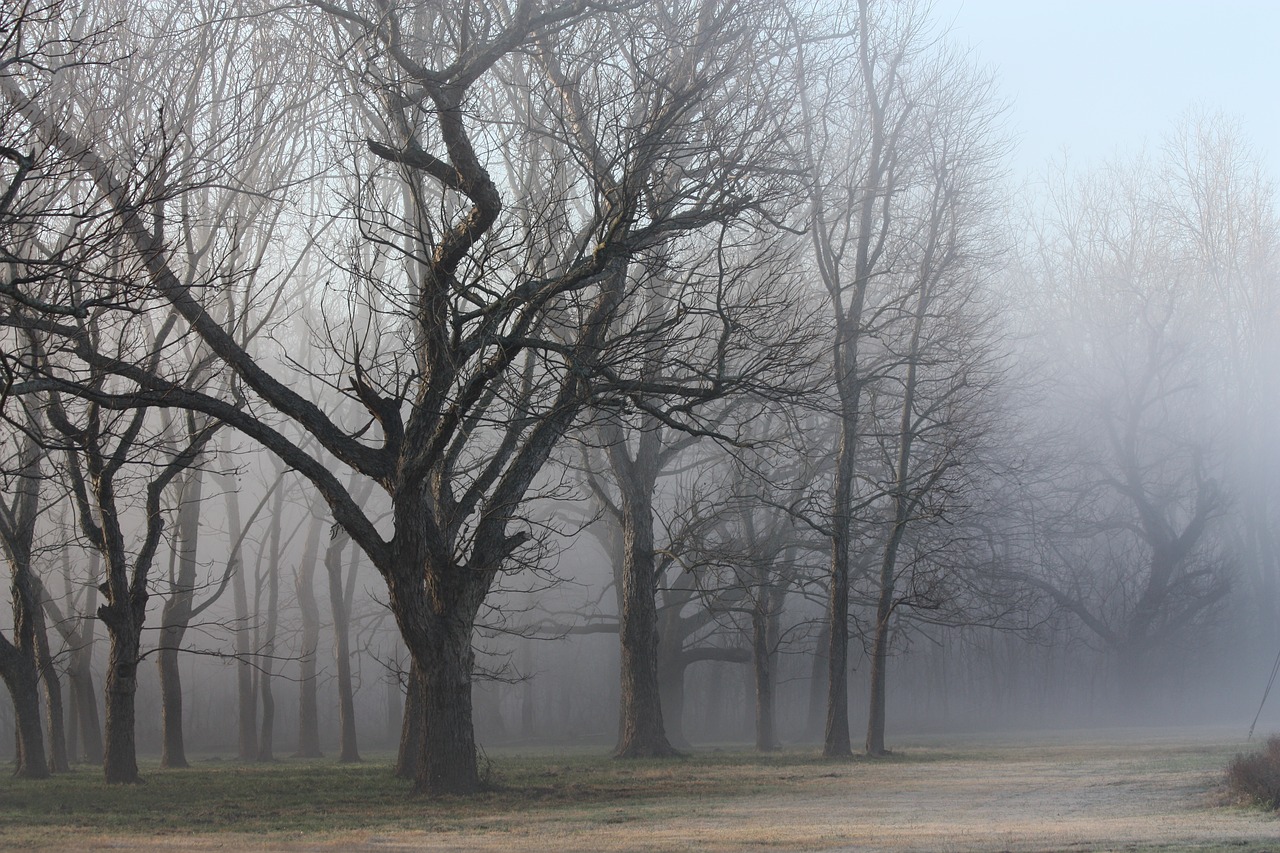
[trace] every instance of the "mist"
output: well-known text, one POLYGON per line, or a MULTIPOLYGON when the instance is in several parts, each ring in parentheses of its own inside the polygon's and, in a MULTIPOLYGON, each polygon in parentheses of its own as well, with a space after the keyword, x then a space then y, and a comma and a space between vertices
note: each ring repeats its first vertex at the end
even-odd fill
POLYGON ((1124 730, 1265 732, 1280 728, 1280 699, 1264 700, 1280 651, 1280 451, 1280 234, 1270 141, 1213 100, 1184 98, 1148 127, 1092 130, 1101 148, 1052 156, 1025 124, 1046 107, 1009 95, 1036 82, 1008 79, 965 13, 921 3, 345 4, 274 8, 239 2, 187 10, 117 1, 20 7, 0 12, 0 532, 12 592, 0 617, 0 758, 31 779, 101 764, 107 783, 137 783, 148 769, 293 760, 383 761, 429 798, 483 791, 485 754, 575 750, 652 760, 733 749, 884 758, 924 738, 1124 730))

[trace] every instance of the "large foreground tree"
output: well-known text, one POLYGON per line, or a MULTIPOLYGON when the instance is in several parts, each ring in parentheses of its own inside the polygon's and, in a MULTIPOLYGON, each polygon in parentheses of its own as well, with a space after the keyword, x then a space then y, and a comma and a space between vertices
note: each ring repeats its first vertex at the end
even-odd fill
MULTIPOLYGON (((215 82, 242 92, 235 111, 188 111, 177 128, 166 117, 166 76, 186 79, 187 66, 154 67, 149 86, 111 76, 135 67, 125 61, 92 67, 131 107, 88 119, 44 79, 55 72, 37 65, 0 78, 0 95, 41 144, 60 153, 116 230, 113 247, 139 274, 99 310, 134 317, 152 313, 181 334, 133 339, 143 353, 102 349, 57 311, 23 311, 22 323, 65 341, 64 361, 49 368, 48 386, 105 410, 175 405, 203 412, 261 443, 315 486, 342 527, 386 580, 390 607, 412 657, 424 735, 416 788, 430 794, 470 792, 480 787, 471 714, 472 634, 478 612, 495 581, 532 537, 519 509, 552 450, 588 403, 605 399, 617 406, 691 396, 733 380, 733 316, 713 305, 703 329, 726 353, 716 374, 687 373, 677 361, 657 376, 631 373, 626 355, 665 327, 621 318, 629 294, 651 283, 631 265, 687 234, 746 220, 769 193, 774 131, 763 80, 742 73, 741 59, 756 43, 746 3, 674 2, 605 8, 580 3, 488 2, 459 5, 315 1, 311 7, 266 15, 234 44, 218 42, 207 50, 257 51, 258 64, 297 63, 311 50, 331 57, 337 81, 310 88, 314 74, 264 90, 247 64, 206 63, 233 70, 215 82), (302 108, 318 126, 347 141, 333 163, 316 162, 317 172, 347 201, 332 215, 327 257, 300 230, 257 258, 226 257, 196 279, 183 266, 156 203, 199 187, 258 198, 237 221, 270 220, 302 205, 286 186, 253 184, 261 141, 296 125, 302 108), (289 353, 246 336, 265 300, 285 289, 324 309, 311 332, 326 345, 323 362, 310 368, 326 391, 311 398, 299 393, 289 353), (188 386, 170 356, 179 337, 193 337, 225 367, 238 405, 188 386), (386 522, 365 512, 340 473, 344 468, 381 487, 392 506, 386 522), (611 61, 618 40, 665 69, 611 61), (352 424, 335 414, 338 393, 358 403, 367 416, 352 424), (250 270, 273 288, 238 289, 250 270), (315 257, 321 272, 299 262, 299 253, 315 257), (80 382, 85 371, 112 382, 80 382)), ((132 9, 132 28, 146 39, 147 14, 132 9)), ((72 316, 91 294, 69 293, 72 316)), ((52 25, 78 27, 70 14, 52 25)))

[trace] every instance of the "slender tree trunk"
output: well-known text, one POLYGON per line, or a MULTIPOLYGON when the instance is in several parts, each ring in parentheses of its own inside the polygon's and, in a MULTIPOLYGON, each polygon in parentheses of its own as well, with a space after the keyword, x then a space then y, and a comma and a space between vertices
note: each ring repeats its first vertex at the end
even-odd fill
POLYGON ((69 659, 68 670, 68 681, 67 714, 69 720, 66 730, 66 747, 68 759, 72 763, 80 761, 79 724, 81 710, 79 706, 79 695, 70 670, 71 663, 69 659))
MULTIPOLYGON (((847 660, 849 633, 848 624, 849 588, 848 521, 836 519, 832 524, 840 529, 832 538, 832 551, 827 618, 828 623, 827 670, 827 709, 823 753, 827 757, 844 757, 853 755, 849 732, 848 699, 848 665, 847 660)), ((837 506, 842 505, 838 495, 837 506)))
MULTIPOLYGON (((68 674, 72 696, 73 718, 73 727, 78 731, 80 747, 80 757, 83 762, 93 765, 101 765, 104 759, 102 729, 97 700, 97 690, 93 682, 92 657, 97 619, 85 618, 80 635, 81 639, 77 647, 71 651, 68 674)), ((94 607, 91 599, 86 606, 94 607)))
POLYGON ((663 722, 668 742, 674 747, 680 749, 690 747, 683 724, 685 701, 685 672, 687 667, 683 659, 682 649, 677 647, 673 652, 663 647, 673 637, 668 633, 659 640, 658 661, 659 696, 663 722))
POLYGON ((658 617, 658 668, 660 705, 668 741, 675 749, 689 748, 684 722, 686 702, 686 673, 690 663, 685 653, 685 644, 690 632, 682 613, 693 595, 685 590, 665 590, 660 600, 661 607, 658 617))
POLYGON ((522 649, 522 664, 524 680, 521 686, 520 718, 521 722, 520 730, 522 739, 527 740, 532 739, 535 734, 535 709, 534 680, 533 676, 535 667, 534 640, 525 640, 522 649))
POLYGON ((168 768, 185 768, 189 766, 185 753, 183 725, 183 698, 179 665, 179 652, 192 615, 194 602, 200 513, 202 508, 203 472, 195 466, 185 474, 178 497, 180 504, 176 532, 177 568, 176 575, 170 574, 169 593, 162 609, 157 665, 161 694, 162 745, 161 766, 168 768))
POLYGON ((885 742, 886 708, 886 681, 888 654, 891 632, 891 620, 894 609, 895 573, 897 553, 906 527, 909 510, 908 500, 903 485, 895 501, 895 520, 885 547, 880 574, 880 581, 873 641, 868 726, 866 749, 868 756, 879 757, 886 755, 885 742))
POLYGON ((321 757, 317 687, 317 652, 320 630, 320 615, 315 593, 315 573, 319 551, 319 544, 323 523, 321 516, 313 506, 311 522, 304 547, 302 559, 295 577, 295 586, 302 623, 299 684, 298 747, 294 757, 309 758, 321 757))
POLYGON ((886 704, 886 679, 890 626, 892 589, 882 589, 878 604, 872 655, 870 683, 870 699, 866 748, 867 755, 879 757, 887 754, 885 746, 886 704))
POLYGON ((827 709, 823 751, 824 757, 848 757, 852 755, 848 706, 848 656, 849 634, 850 560, 853 525, 853 494, 860 388, 855 372, 857 328, 839 327, 834 359, 841 401, 840 439, 837 454, 830 541, 831 549, 827 625, 827 709))
POLYGON ((893 504, 894 508, 893 521, 882 555, 872 660, 868 728, 866 747, 869 756, 885 756, 886 680, 891 618, 894 608, 897 557, 916 499, 912 495, 912 467, 917 414, 915 405, 918 383, 918 370, 925 324, 932 296, 931 280, 937 243, 938 227, 933 227, 921 264, 925 273, 920 277, 899 420, 898 447, 894 469, 893 504))
POLYGON ((71 768, 67 749, 63 699, 60 680, 55 669, 47 634, 42 607, 37 607, 33 613, 34 621, 36 649, 40 675, 45 688, 46 710, 50 769, 54 772, 69 772, 71 768))
POLYGON ((38 644, 43 635, 42 594, 38 579, 31 570, 37 518, 40 508, 41 461, 44 457, 34 437, 39 434, 38 424, 33 423, 20 451, 21 473, 11 502, 0 503, 0 530, 3 534, 0 547, 9 564, 13 633, 12 642, 0 635, 0 674, 9 690, 15 708, 15 775, 25 778, 43 778, 49 776, 50 769, 41 732, 39 704, 39 663, 38 644))
POLYGON ((275 708, 272 682, 279 610, 279 584, 281 557, 281 533, 284 511, 284 489, 277 489, 274 497, 269 533, 269 554, 266 581, 268 590, 267 611, 262 654, 258 668, 259 689, 262 705, 262 718, 256 759, 260 762, 274 762, 274 716, 275 708))
POLYGON ((385 738, 387 742, 397 741, 400 735, 403 719, 403 699, 398 675, 390 673, 384 681, 386 705, 384 718, 385 730, 385 738))
POLYGON ((342 551, 350 538, 344 533, 340 532, 330 540, 324 561, 327 572, 330 602, 333 617, 335 640, 335 656, 338 676, 340 735, 339 762, 357 762, 361 760, 358 750, 354 701, 354 689, 351 666, 349 614, 347 610, 342 574, 342 551))
MULTIPOLYGON (((235 625, 235 649, 237 658, 238 752, 240 760, 254 761, 258 755, 257 734, 256 699, 254 692, 254 672, 251 661, 252 643, 247 588, 243 561, 237 549, 230 557, 236 563, 231 569, 235 625)), ((228 475, 222 477, 228 520, 228 533, 233 543, 240 539, 243 530, 239 502, 239 486, 235 477, 228 475)))
MULTIPOLYGON (((84 601, 80 609, 78 630, 73 630, 67 640, 71 647, 68 669, 73 711, 71 728, 79 733, 80 758, 84 763, 101 766, 104 759, 102 724, 99 714, 98 691, 94 684, 92 660, 98 622, 93 616, 97 607, 97 588, 102 557, 95 549, 89 552, 89 580, 85 586, 84 601)), ((72 600, 71 590, 70 567, 68 562, 65 566, 68 602, 72 600)))
POLYGON ((826 708, 827 687, 826 683, 828 670, 826 657, 829 645, 830 621, 824 618, 818 634, 811 659, 811 666, 809 682, 807 715, 804 736, 808 742, 820 742, 823 737, 826 708))
POLYGON ((161 701, 162 744, 161 766, 167 768, 187 768, 189 764, 185 756, 185 747, 182 725, 183 703, 177 646, 169 646, 171 642, 180 641, 181 632, 171 625, 167 632, 162 626, 160 642, 166 645, 157 652, 157 667, 159 674, 161 701))
POLYGON ((754 667, 755 723, 756 747, 758 751, 773 751, 779 747, 775 719, 775 688, 773 672, 773 640, 771 626, 774 615, 772 611, 773 597, 771 589, 757 588, 756 600, 752 610, 752 654, 754 667))

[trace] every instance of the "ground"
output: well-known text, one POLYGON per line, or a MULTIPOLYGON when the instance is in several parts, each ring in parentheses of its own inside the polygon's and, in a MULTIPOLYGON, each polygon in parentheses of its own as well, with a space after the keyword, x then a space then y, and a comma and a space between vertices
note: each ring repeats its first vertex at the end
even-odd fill
POLYGON ((1223 767, 1245 744, 1220 732, 1112 731, 1047 735, 915 738, 901 742, 894 756, 883 760, 826 761, 800 748, 765 758, 729 747, 670 762, 618 762, 588 750, 492 754, 494 790, 474 798, 428 802, 411 798, 404 783, 391 778, 389 760, 352 766, 323 761, 287 761, 265 766, 207 759, 189 771, 147 770, 148 785, 107 788, 91 768, 42 782, 0 781, 0 845, 6 849, 297 850, 617 851, 736 850, 902 851, 1212 850, 1280 853, 1280 818, 1226 802, 1221 786, 1223 767))

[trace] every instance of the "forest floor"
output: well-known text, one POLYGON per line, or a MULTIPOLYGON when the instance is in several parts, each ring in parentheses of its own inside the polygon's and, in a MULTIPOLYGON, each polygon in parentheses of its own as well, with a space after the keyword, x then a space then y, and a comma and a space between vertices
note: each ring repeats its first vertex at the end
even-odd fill
POLYGON ((1051 734, 904 739, 889 759, 828 761, 800 749, 764 756, 728 747, 669 762, 618 762, 588 751, 491 754, 494 789, 476 797, 438 801, 413 799, 384 760, 344 766, 328 760, 287 760, 266 766, 208 759, 182 772, 147 768, 145 786, 107 787, 90 767, 40 782, 0 780, 0 847, 5 849, 286 850, 627 851, 836 850, 861 851, 1219 850, 1280 853, 1280 818, 1226 802, 1222 784, 1224 765, 1246 745, 1218 731, 1116 731, 1051 734))

